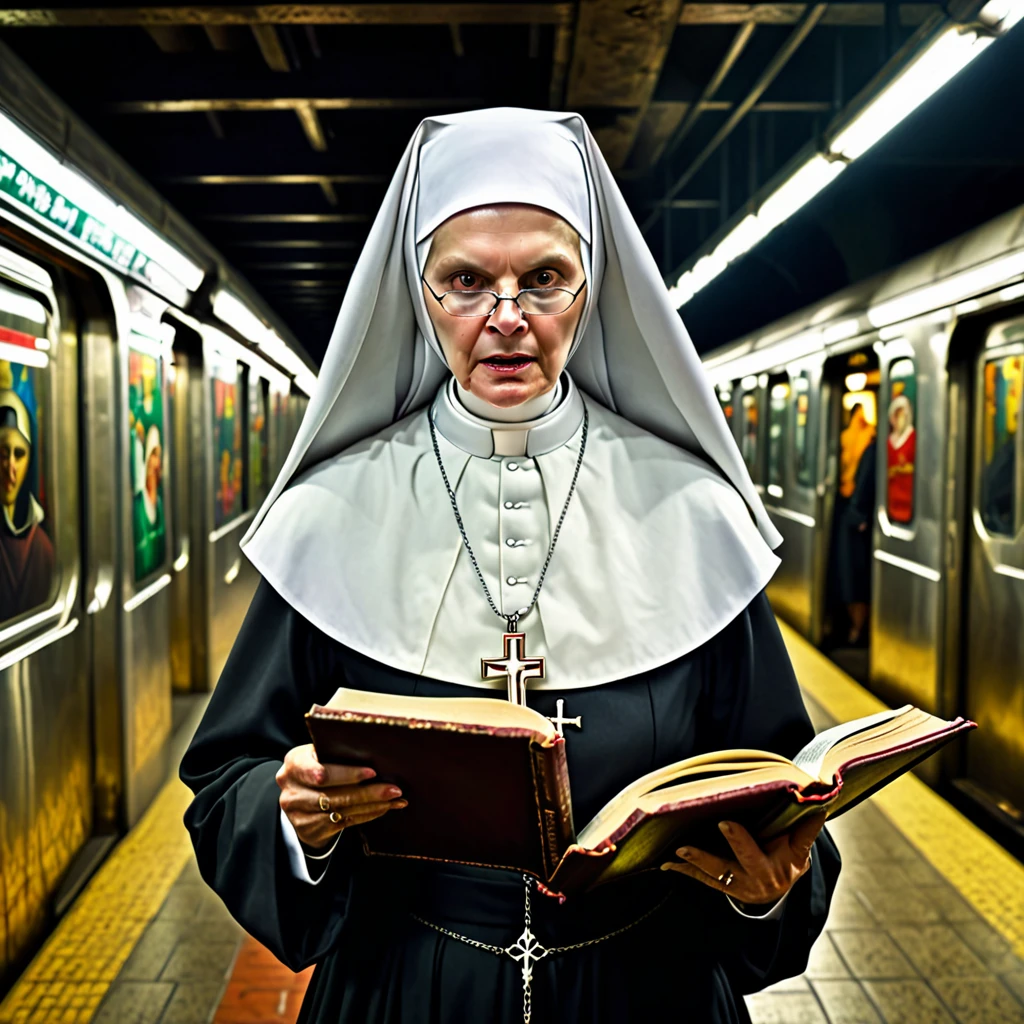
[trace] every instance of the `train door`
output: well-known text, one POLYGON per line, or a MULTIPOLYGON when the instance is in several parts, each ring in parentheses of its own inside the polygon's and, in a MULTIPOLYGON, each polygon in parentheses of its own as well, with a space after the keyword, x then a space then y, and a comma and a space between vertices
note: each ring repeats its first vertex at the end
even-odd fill
POLYGON ((125 815, 128 826, 135 823, 166 780, 169 767, 169 741, 172 728, 171 641, 171 606, 173 514, 169 476, 172 470, 168 381, 174 329, 158 319, 165 305, 145 290, 129 285, 118 318, 119 396, 123 443, 113 484, 121 508, 122 534, 121 607, 122 677, 125 744, 125 815))
POLYGON ((209 328, 204 337, 204 360, 209 379, 207 409, 211 435, 207 503, 212 521, 206 536, 206 601, 209 623, 208 676, 212 685, 216 681, 232 647, 259 580, 255 569, 243 554, 238 544, 255 512, 255 503, 266 490, 269 473, 264 381, 248 363, 249 353, 221 332, 209 328), (259 468, 254 471, 251 461, 254 448, 259 457, 259 468))
POLYGON ((824 592, 822 596, 821 643, 844 670, 862 682, 869 680, 872 562, 874 514, 876 507, 878 395, 880 377, 877 353, 867 347, 831 358, 825 365, 824 376, 830 407, 827 411, 828 443, 824 489, 830 491, 831 514, 823 525, 827 546, 824 592))
POLYGON ((76 310, 57 267, 26 258, 6 243, 0 245, 0 764, 0 991, 44 932, 55 901, 92 833, 93 769, 87 635, 82 608, 79 482, 78 360, 76 310))
POLYGON ((820 367, 805 365, 769 376, 767 383, 767 432, 765 505, 783 538, 782 562, 768 589, 773 606, 804 635, 812 635, 814 599, 813 590, 817 499, 814 487, 814 460, 815 426, 812 415, 811 398, 820 375, 820 367))
POLYGON ((1021 833, 1024 828, 1024 584, 1024 434, 1021 428, 1022 376, 1024 372, 1024 323, 1024 319, 991 327, 975 364, 972 471, 967 551, 966 625, 963 712, 980 726, 967 740, 966 773, 977 794, 1021 833))
POLYGON ((202 339, 196 331, 172 317, 168 321, 174 329, 174 341, 168 375, 170 400, 168 408, 169 429, 174 441, 171 449, 170 497, 172 506, 171 661, 172 686, 176 693, 206 690, 207 683, 203 654, 205 650, 205 610, 201 602, 196 600, 196 575, 202 571, 203 561, 193 557, 194 550, 201 545, 192 538, 201 536, 201 525, 194 521, 192 488, 203 485, 203 474, 195 472, 196 462, 201 468, 204 464, 203 433, 195 423, 193 377, 202 375, 202 339))

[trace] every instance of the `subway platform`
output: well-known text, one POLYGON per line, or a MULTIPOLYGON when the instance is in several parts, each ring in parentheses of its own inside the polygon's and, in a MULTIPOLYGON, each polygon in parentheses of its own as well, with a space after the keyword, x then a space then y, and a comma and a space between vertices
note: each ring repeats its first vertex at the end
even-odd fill
MULTIPOLYGON (((829 826, 845 862, 825 932, 815 945, 806 973, 746 998, 754 1024, 999 1024, 1024 1021, 1024 866, 915 777, 907 775, 829 826)), ((296 1020, 310 971, 295 975, 240 929, 200 879, 181 819, 190 794, 172 778, 135 829, 119 844, 0 1005, 0 1024, 285 1024, 296 1020)), ((783 624, 784 633, 817 729, 882 709, 882 704, 783 624)))

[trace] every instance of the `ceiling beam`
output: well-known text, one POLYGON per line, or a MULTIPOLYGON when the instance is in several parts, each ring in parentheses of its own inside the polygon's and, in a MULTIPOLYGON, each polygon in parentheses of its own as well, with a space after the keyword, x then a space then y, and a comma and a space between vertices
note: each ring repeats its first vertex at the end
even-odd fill
POLYGON ((113 102, 105 105, 106 110, 113 113, 131 114, 142 113, 190 113, 210 111, 233 112, 300 111, 304 109, 319 111, 405 109, 432 108, 443 109, 472 106, 481 101, 473 99, 417 98, 280 97, 211 99, 207 98, 176 100, 137 100, 113 102))
POLYGON ((572 21, 573 3, 517 3, 513 2, 475 3, 316 3, 231 6, 191 5, 152 7, 43 7, 0 10, 0 27, 109 27, 187 25, 309 25, 486 24, 568 24, 572 21))
POLYGON ((665 143, 665 150, 670 153, 685 139, 705 109, 704 105, 713 100, 718 90, 743 53, 756 28, 755 22, 748 22, 741 25, 734 36, 726 53, 706 86, 698 102, 692 106, 685 117, 665 143))
POLYGON ((242 263, 245 267, 254 271, 273 270, 277 271, 284 270, 302 270, 306 271, 317 270, 351 270, 354 266, 353 262, 321 261, 272 261, 274 262, 250 263, 242 263))
MULTIPOLYGON (((663 200, 674 199, 756 104, 820 20, 828 5, 818 4, 808 9, 803 18, 780 48, 751 88, 744 100, 737 105, 725 122, 664 195, 663 200)), ((659 220, 666 207, 660 204, 643 224, 642 231, 646 232, 659 220)))
POLYGON ((289 62, 276 27, 272 24, 252 24, 251 29, 264 59, 270 70, 277 72, 287 72, 291 70, 289 62))
MULTIPOLYGON (((724 2, 726 3, 685 3, 678 22, 682 25, 717 25, 750 23, 776 25, 793 25, 798 23, 811 5, 800 3, 761 3, 749 4, 724 2)), ((839 2, 830 4, 821 21, 821 25, 838 26, 860 26, 877 27, 885 24, 886 4, 875 2, 839 2)), ((904 3, 899 5, 899 20, 903 26, 917 27, 936 11, 941 11, 941 5, 936 3, 904 3)))
POLYGON ((626 161, 653 94, 680 17, 683 0, 580 0, 566 95, 566 108, 574 110, 598 107, 618 107, 613 123, 595 130, 595 138, 613 170, 619 169, 626 161))
POLYGON ((310 104, 302 104, 294 108, 300 124, 312 149, 319 152, 324 152, 328 149, 326 136, 315 107, 310 104))
POLYGON ((390 180, 384 175, 342 175, 306 174, 219 174, 175 175, 163 177, 159 180, 175 184, 210 185, 304 185, 311 184, 320 186, 342 184, 377 184, 390 180))
MULTIPOLYGON (((426 3, 285 4, 233 6, 193 5, 153 7, 39 7, 0 9, 0 27, 137 27, 191 25, 203 27, 233 25, 369 25, 530 24, 572 26, 574 4, 567 2, 545 3, 426 3)), ((809 5, 797 3, 724 3, 683 3, 678 22, 683 25, 739 24, 749 21, 762 24, 797 24, 809 5)), ((841 2, 830 4, 822 25, 885 25, 885 4, 878 2, 841 2)), ((899 5, 900 24, 917 27, 941 6, 935 3, 904 3, 899 5)), ((642 11, 642 3, 633 7, 642 11)))
POLYGON ((275 240, 271 239, 249 240, 221 240, 220 244, 226 248, 293 249, 341 249, 354 248, 361 244, 354 240, 336 239, 293 239, 275 240))
POLYGON ((195 219, 231 223, 286 224, 320 224, 366 223, 371 219, 369 214, 313 213, 243 213, 239 214, 219 213, 196 213, 191 216, 195 219))

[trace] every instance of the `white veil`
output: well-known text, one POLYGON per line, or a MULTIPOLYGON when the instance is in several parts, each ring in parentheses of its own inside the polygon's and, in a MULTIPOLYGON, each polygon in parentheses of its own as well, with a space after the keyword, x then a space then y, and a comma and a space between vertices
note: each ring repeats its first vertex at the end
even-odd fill
MULTIPOLYGON (((771 551, 781 540, 758 498, 710 384, 643 239, 583 119, 578 115, 502 108, 424 120, 417 129, 398 167, 350 281, 309 407, 282 471, 241 543, 247 555, 268 582, 314 625, 350 648, 397 669, 479 687, 466 651, 487 648, 499 628, 470 570, 462 571, 461 542, 430 449, 424 409, 449 375, 424 304, 418 269, 432 231, 449 216, 475 206, 516 201, 550 209, 578 229, 589 288, 566 370, 590 402, 592 432, 576 498, 530 622, 532 649, 548 657, 550 681, 535 688, 596 685, 660 666, 695 649, 725 627, 764 586, 779 562, 771 551)), ((455 448, 448 469, 457 491, 483 469, 455 448)), ((557 491, 560 465, 571 475, 572 457, 564 446, 542 457, 557 491)), ((549 520, 558 516, 546 489, 549 520)))
POLYGON ((425 119, 417 129, 403 155, 352 274, 310 404, 284 466, 240 544, 258 567, 263 549, 280 541, 260 530, 268 510, 297 475, 428 403, 449 372, 436 354, 432 335, 417 285, 410 290, 409 278, 418 279, 415 242, 454 212, 490 202, 526 202, 552 209, 573 223, 580 208, 579 196, 557 196, 559 176, 543 173, 550 164, 550 140, 572 140, 581 154, 589 188, 591 239, 574 223, 589 244, 590 282, 587 304, 594 305, 567 367, 579 388, 624 418, 715 465, 744 498, 766 543, 774 549, 782 540, 763 507, 685 327, 670 302, 662 277, 587 125, 579 114, 500 108, 425 119), (493 133, 496 127, 515 136, 515 167, 477 182, 466 167, 467 183, 452 182, 452 203, 429 221, 416 226, 418 175, 424 147, 462 129, 493 133), (539 163, 530 145, 546 152, 539 163))

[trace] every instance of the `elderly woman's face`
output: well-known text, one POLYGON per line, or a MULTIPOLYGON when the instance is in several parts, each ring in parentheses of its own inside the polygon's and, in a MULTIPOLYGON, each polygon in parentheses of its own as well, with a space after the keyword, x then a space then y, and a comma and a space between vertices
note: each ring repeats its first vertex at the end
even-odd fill
MULTIPOLYGON (((423 276, 436 296, 448 291, 487 289, 503 296, 516 296, 522 289, 561 287, 575 293, 585 281, 578 234, 563 220, 549 211, 526 205, 504 204, 468 210, 449 219, 435 232, 423 276)), ((462 387, 498 407, 513 407, 551 389, 561 373, 584 306, 585 289, 564 312, 545 315, 523 314, 513 301, 501 301, 489 316, 451 316, 424 286, 425 301, 448 365, 462 387)))

